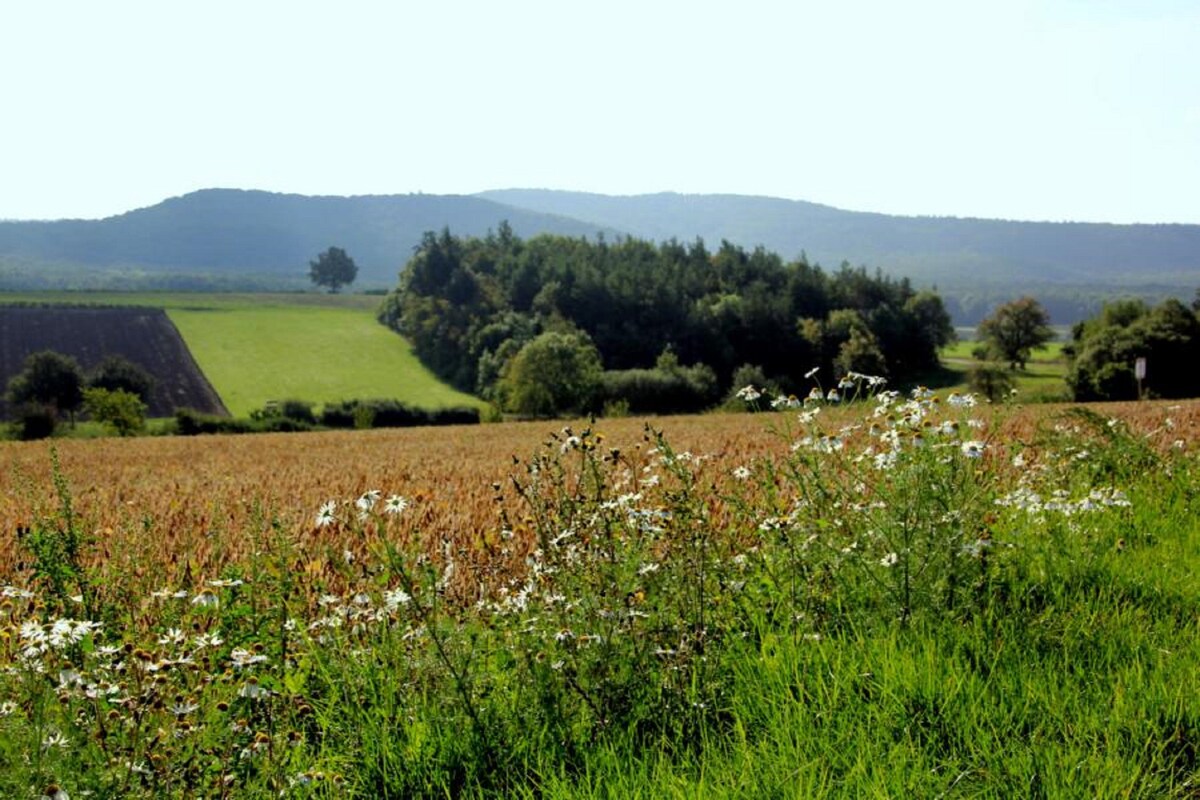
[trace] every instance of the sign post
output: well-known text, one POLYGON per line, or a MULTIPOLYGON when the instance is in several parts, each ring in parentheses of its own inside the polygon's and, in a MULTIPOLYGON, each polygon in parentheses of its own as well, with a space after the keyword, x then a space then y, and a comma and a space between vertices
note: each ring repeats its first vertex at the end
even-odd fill
POLYGON ((1138 357, 1135 362, 1135 376, 1137 381, 1138 397, 1139 401, 1143 399, 1143 394, 1142 383, 1145 378, 1147 365, 1145 357, 1138 357))

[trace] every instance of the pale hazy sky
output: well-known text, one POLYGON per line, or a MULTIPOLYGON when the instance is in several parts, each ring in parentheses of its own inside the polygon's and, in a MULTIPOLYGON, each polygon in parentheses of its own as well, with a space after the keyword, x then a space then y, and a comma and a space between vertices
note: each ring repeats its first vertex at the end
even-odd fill
POLYGON ((205 187, 232 187, 312 194, 470 193, 492 188, 535 187, 627 194, 661 191, 757 194, 814 201, 854 210, 1017 219, 1200 223, 1200 0, 1024 0, 719 2, 577 1, 404 2, 126 1, 4 0, 0 13, 0 218, 104 217, 205 187))

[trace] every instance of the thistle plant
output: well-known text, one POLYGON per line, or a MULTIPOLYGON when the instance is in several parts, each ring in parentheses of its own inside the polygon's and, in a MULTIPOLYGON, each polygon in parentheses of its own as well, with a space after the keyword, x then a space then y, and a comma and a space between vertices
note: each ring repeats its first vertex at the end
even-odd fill
POLYGON ((39 514, 31 526, 17 529, 18 542, 32 556, 30 567, 35 581, 44 584, 60 609, 69 608, 76 599, 91 618, 97 611, 95 589, 85 563, 90 541, 74 508, 73 496, 59 462, 57 450, 51 447, 50 454, 52 480, 58 507, 53 513, 39 514))
POLYGON ((710 604, 716 595, 716 552, 709 544, 715 532, 708 520, 696 456, 673 451, 659 432, 647 428, 642 445, 633 454, 603 447, 604 437, 589 427, 577 433, 568 428, 554 437, 512 482, 537 546, 528 555, 525 575, 500 589, 489 610, 510 629, 512 642, 539 694, 538 703, 568 725, 581 726, 593 736, 639 719, 646 723, 657 718, 646 709, 667 706, 674 712, 656 719, 669 725, 704 707, 710 691, 705 659, 714 655, 715 631, 710 604))
POLYGON ((894 391, 881 391, 883 379, 851 373, 828 392, 811 392, 795 424, 785 419, 775 431, 788 448, 782 456, 765 459, 758 467, 758 484, 731 498, 746 527, 756 526, 760 539, 745 553, 763 575, 753 585, 753 602, 772 626, 782 623, 813 634, 849 615, 882 610, 903 625, 917 612, 957 613, 968 591, 978 595, 995 541, 990 522, 997 475, 988 468, 993 448, 986 435, 987 422, 972 415, 978 403, 971 395, 951 395, 944 403, 923 387, 904 398, 894 391), (864 413, 834 428, 823 423, 821 410, 832 403, 850 404, 864 413))

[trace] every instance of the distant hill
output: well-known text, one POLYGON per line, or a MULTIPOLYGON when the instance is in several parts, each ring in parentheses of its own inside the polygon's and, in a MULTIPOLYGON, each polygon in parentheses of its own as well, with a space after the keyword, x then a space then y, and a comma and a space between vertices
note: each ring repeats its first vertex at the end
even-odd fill
POLYGON ((0 222, 0 291, 44 288, 235 289, 239 290, 308 289, 307 263, 328 246, 344 247, 361 269, 353 289, 390 287, 424 232, 449 227, 455 234, 481 236, 505 219, 522 238, 544 233, 593 237, 597 234, 690 241, 700 236, 714 250, 723 238, 748 248, 761 245, 790 260, 804 253, 811 261, 833 269, 844 261, 912 279, 918 286, 938 286, 958 324, 973 324, 999 302, 1032 292, 1050 308, 1054 323, 1069 323, 1093 312, 1102 301, 1117 294, 1136 294, 1154 302, 1168 295, 1190 299, 1200 282, 1200 225, 1128 225, 1024 222, 934 217, 906 217, 848 211, 813 203, 754 196, 658 194, 623 196, 511 188, 471 196, 415 195, 317 197, 210 188, 107 219, 42 222, 0 222))
MULTIPOLYGON (((214 283, 240 288, 266 288, 272 278, 286 278, 297 287, 307 285, 308 262, 330 245, 345 248, 360 268, 355 288, 394 286, 398 273, 425 231, 449 227, 456 233, 483 235, 505 219, 521 237, 547 232, 573 236, 595 236, 603 227, 538 212, 504 206, 485 198, 466 196, 414 195, 338 197, 314 197, 253 191, 210 189, 172 198, 155 205, 101 220, 68 220, 45 222, 0 222, 0 289, 47 288, 78 280, 83 269, 140 277, 139 287, 155 284, 154 274, 166 272, 209 276, 214 283)), ((179 283, 159 280, 167 289, 179 283)))

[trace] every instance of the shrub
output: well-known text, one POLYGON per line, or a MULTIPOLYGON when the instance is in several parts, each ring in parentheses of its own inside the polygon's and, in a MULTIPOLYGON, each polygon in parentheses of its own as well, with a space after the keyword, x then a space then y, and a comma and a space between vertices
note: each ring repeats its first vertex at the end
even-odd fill
POLYGON ((255 432, 302 432, 314 430, 316 426, 307 422, 289 417, 280 417, 271 419, 264 420, 254 425, 252 430, 255 432))
POLYGON ((178 409, 175 414, 176 434, 186 436, 208 434, 235 434, 281 432, 300 432, 313 430, 315 426, 304 421, 282 416, 261 416, 250 419, 240 419, 204 414, 191 409, 178 409))
POLYGON ((251 419, 258 421, 263 421, 275 419, 284 419, 306 425, 310 427, 317 424, 317 420, 312 403, 297 399, 286 399, 279 401, 271 401, 263 408, 251 412, 251 419))
POLYGON ((254 430, 253 423, 249 420, 230 418, 207 414, 191 409, 177 409, 175 413, 176 433, 183 436, 207 434, 236 433, 248 433, 254 430))
POLYGON ((353 413, 353 418, 354 422, 353 427, 357 430, 366 430, 371 429, 374 425, 376 417, 376 409, 369 405, 364 404, 354 408, 353 413))
POLYGON ((972 391, 984 395, 989 401, 998 402, 1008 397, 1016 386, 1011 370, 999 363, 989 361, 975 364, 968 373, 968 382, 972 391))
POLYGON ((844 375, 853 372, 886 377, 888 373, 886 358, 880 348, 877 337, 867 328, 851 328, 847 341, 841 344, 834 365, 839 375, 844 375))
POLYGON ((630 414, 630 405, 628 401, 624 399, 617 399, 615 400, 609 400, 605 402, 601 413, 601 417, 608 419, 628 417, 630 414))
POLYGON ((137 394, 120 389, 111 390, 97 387, 84 389, 84 408, 94 420, 110 426, 121 436, 128 436, 142 429, 145 421, 146 406, 137 394))
POLYGON ((413 407, 396 400, 386 399, 354 399, 337 403, 326 404, 319 417, 320 424, 327 427, 346 429, 363 427, 382 428, 468 424, 477 424, 481 421, 479 409, 467 407, 452 407, 433 409, 425 409, 413 407))
POLYGON ((53 408, 36 404, 24 404, 17 408, 12 426, 14 434, 19 440, 28 441, 43 439, 51 437, 56 429, 57 421, 57 416, 54 412, 53 408))
POLYGON ((703 364, 690 367, 668 370, 657 367, 653 369, 634 369, 605 371, 601 377, 601 394, 605 404, 623 401, 627 404, 627 412, 660 414, 699 411, 711 405, 717 398, 717 379, 712 369, 703 364))

